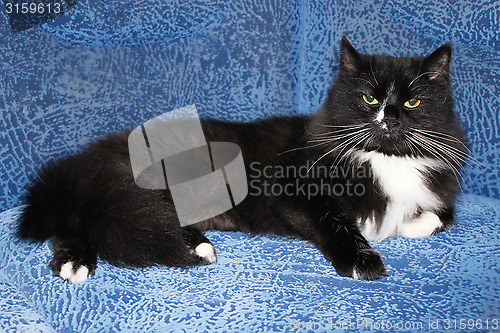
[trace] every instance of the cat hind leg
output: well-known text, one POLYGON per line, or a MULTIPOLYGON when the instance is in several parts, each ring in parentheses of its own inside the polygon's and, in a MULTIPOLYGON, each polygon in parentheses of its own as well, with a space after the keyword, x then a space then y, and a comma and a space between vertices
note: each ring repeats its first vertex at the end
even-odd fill
POLYGON ((97 254, 91 248, 75 242, 71 242, 53 238, 53 258, 49 265, 55 275, 72 284, 77 284, 83 282, 96 272, 95 271, 97 264, 97 254))

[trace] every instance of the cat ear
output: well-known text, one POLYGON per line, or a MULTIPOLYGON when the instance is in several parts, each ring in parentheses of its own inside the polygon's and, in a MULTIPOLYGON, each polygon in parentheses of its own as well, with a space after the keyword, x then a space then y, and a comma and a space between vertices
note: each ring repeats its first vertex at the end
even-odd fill
POLYGON ((447 76, 449 72, 449 66, 451 55, 451 43, 446 43, 440 47, 436 50, 423 61, 423 67, 425 72, 429 73, 430 79, 442 78, 447 76))
POLYGON ((340 59, 341 57, 341 69, 350 73, 356 73, 359 71, 360 61, 360 56, 359 54, 350 43, 345 36, 342 37, 340 59))

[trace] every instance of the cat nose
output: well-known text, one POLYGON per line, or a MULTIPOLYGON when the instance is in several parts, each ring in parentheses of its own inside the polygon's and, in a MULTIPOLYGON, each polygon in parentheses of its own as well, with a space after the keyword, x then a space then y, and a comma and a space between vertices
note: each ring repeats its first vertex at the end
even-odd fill
POLYGON ((387 128, 387 130, 391 132, 391 131, 396 130, 400 127, 401 124, 400 119, 400 112, 398 108, 393 106, 387 106, 385 111, 385 115, 383 121, 385 124, 387 128))
POLYGON ((391 105, 387 105, 385 109, 385 115, 384 119, 397 120, 398 120, 400 116, 400 112, 399 108, 391 105))
POLYGON ((384 122, 388 131, 391 132, 395 131, 395 130, 399 129, 399 128, 401 124, 399 120, 395 119, 386 119, 388 118, 384 119, 384 122))

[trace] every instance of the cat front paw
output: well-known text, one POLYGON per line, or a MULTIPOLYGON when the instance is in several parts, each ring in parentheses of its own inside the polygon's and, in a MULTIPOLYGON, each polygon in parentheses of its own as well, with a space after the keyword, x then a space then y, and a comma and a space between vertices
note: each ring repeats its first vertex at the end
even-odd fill
POLYGON ((359 280, 375 280, 379 279, 383 276, 388 276, 383 262, 379 254, 375 250, 371 249, 363 249, 358 252, 355 258, 352 270, 352 278, 359 280))
POLYGON ((446 230, 445 229, 444 225, 438 216, 434 213, 429 211, 425 211, 418 216, 409 221, 403 223, 400 227, 398 231, 398 235, 403 237, 410 238, 421 238, 428 237, 438 232, 446 230))
POLYGON ((204 242, 200 244, 195 248, 195 253, 201 258, 202 258, 205 264, 211 264, 217 262, 217 258, 215 249, 213 245, 210 243, 204 242))

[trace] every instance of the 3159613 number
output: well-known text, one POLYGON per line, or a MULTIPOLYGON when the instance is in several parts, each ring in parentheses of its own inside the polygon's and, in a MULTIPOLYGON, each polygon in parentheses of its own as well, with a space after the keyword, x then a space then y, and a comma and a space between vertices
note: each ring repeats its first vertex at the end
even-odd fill
POLYGON ((476 320, 472 319, 453 319, 455 320, 446 319, 443 324, 445 325, 442 327, 446 330, 452 329, 469 330, 475 330, 488 329, 497 330, 500 328, 500 324, 499 319, 487 319, 483 320, 479 319, 476 320))
POLYGON ((48 3, 11 3, 9 2, 5 4, 7 15, 12 13, 17 14, 37 14, 52 13, 57 14, 61 12, 61 3, 52 3, 54 4, 48 3))

